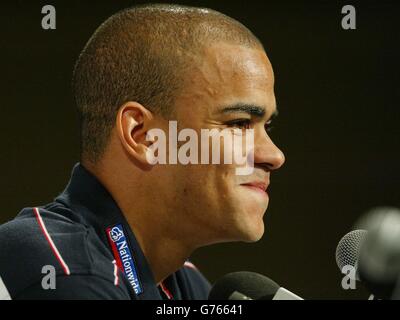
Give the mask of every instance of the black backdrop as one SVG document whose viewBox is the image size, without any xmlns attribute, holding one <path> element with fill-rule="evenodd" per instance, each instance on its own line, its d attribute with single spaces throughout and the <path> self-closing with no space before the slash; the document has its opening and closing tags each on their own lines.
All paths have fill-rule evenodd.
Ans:
<svg viewBox="0 0 400 320">
<path fill-rule="evenodd" d="M 362 289 L 344 291 L 341 287 L 341 277 L 335 263 L 334 254 L 338 240 L 351 229 L 355 220 L 369 208 L 378 205 L 400 206 L 398 182 L 400 177 L 399 120 L 399 12 L 400 6 L 388 1 L 339 2 L 341 1 L 181 1 L 177 3 L 210 7 L 236 18 L 250 28 L 264 43 L 276 74 L 276 91 L 280 112 L 272 136 L 285 153 L 287 160 L 285 166 L 272 176 L 270 207 L 265 218 L 266 231 L 262 240 L 253 244 L 235 243 L 215 245 L 198 250 L 191 258 L 211 281 L 230 271 L 248 270 L 263 273 L 305 298 L 326 299 L 364 299 L 369 295 Z M 2 1 L 0 5 L 1 125 L 1 186 L 0 223 L 13 218 L 22 207 L 47 203 L 64 188 L 79 153 L 77 120 L 70 88 L 70 80 L 74 61 L 90 35 L 103 20 L 118 10 L 141 1 Z M 57 30 L 46 31 L 41 28 L 41 7 L 46 4 L 53 4 L 57 11 Z M 344 4 L 354 4 L 357 14 L 357 29 L 344 31 L 341 27 L 341 9 Z"/>
</svg>

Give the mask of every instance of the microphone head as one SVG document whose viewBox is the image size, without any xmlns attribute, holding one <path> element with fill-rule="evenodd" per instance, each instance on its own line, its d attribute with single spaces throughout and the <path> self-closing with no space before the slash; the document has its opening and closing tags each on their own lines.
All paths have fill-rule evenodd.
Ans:
<svg viewBox="0 0 400 320">
<path fill-rule="evenodd" d="M 389 299 L 396 287 L 400 288 L 400 209 L 392 207 L 378 207 L 371 210 L 361 219 L 357 225 L 368 230 L 368 236 L 364 243 L 359 257 L 358 266 L 360 278 L 366 283 L 368 289 L 378 297 L 385 299 Z"/>
<path fill-rule="evenodd" d="M 209 300 L 229 300 L 232 295 L 236 291 L 254 300 L 260 299 L 267 300 L 271 300 L 280 287 L 277 283 L 267 277 L 257 273 L 244 271 L 236 272 L 230 273 L 224 276 L 215 283 L 212 288 L 209 295 Z"/>
<path fill-rule="evenodd" d="M 366 236 L 368 232 L 365 230 L 359 229 L 361 230 L 355 230 L 348 233 L 344 236 L 342 238 L 339 242 L 336 249 L 336 261 L 339 268 L 341 272 L 345 266 L 352 266 L 356 268 L 357 263 L 360 253 L 361 247 L 365 240 Z"/>
</svg>

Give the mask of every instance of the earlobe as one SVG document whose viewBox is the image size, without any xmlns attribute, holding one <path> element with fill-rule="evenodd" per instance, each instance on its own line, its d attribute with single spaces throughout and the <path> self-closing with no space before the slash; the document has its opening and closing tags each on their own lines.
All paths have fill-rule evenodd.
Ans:
<svg viewBox="0 0 400 320">
<path fill-rule="evenodd" d="M 121 144 L 126 154 L 138 165 L 143 169 L 149 169 L 151 166 L 147 160 L 146 156 L 150 142 L 146 140 L 146 133 L 148 129 L 148 124 L 151 119 L 151 112 L 137 102 L 129 102 L 122 105 L 117 114 L 116 123 L 116 127 Z"/>
</svg>

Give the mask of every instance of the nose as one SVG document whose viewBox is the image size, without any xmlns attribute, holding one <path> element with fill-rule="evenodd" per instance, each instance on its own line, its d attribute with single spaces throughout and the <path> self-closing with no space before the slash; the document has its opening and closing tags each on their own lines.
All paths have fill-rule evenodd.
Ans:
<svg viewBox="0 0 400 320">
<path fill-rule="evenodd" d="M 276 146 L 268 135 L 265 133 L 257 139 L 256 138 L 254 149 L 254 164 L 257 164 L 261 166 L 267 167 L 268 170 L 276 170 L 280 168 L 284 164 L 285 160 L 285 156 L 283 152 Z"/>
</svg>

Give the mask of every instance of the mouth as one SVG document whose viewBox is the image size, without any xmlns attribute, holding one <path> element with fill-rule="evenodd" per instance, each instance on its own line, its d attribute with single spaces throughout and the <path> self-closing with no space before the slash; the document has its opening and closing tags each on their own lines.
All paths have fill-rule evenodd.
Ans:
<svg viewBox="0 0 400 320">
<path fill-rule="evenodd" d="M 267 196 L 268 195 L 266 190 L 267 190 L 269 183 L 262 181 L 253 181 L 255 182 L 251 182 L 242 184 L 240 185 L 243 186 L 253 190 L 265 196 Z"/>
</svg>

